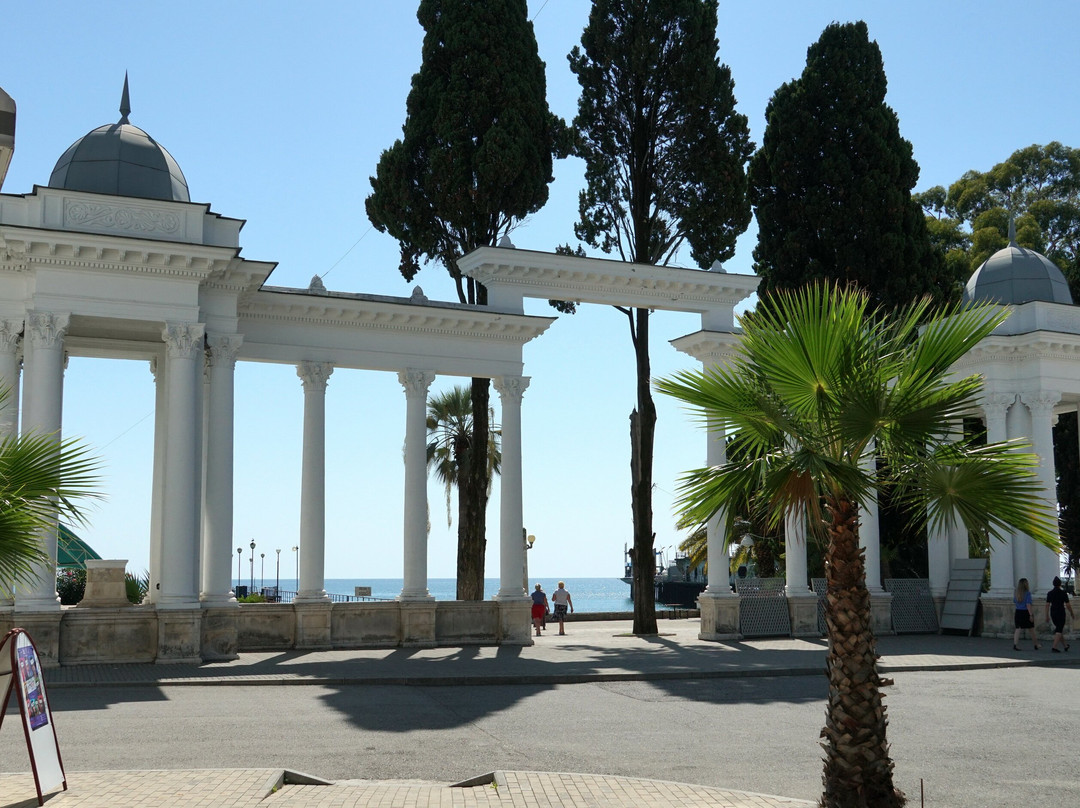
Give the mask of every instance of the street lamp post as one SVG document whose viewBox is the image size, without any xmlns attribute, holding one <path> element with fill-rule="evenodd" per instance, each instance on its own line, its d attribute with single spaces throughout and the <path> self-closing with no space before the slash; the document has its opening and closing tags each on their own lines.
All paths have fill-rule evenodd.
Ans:
<svg viewBox="0 0 1080 808">
<path fill-rule="evenodd" d="M 251 551 L 250 562 L 250 586 L 249 593 L 252 593 L 254 589 L 254 550 L 256 546 L 256 542 L 252 539 L 249 546 Z"/>
<path fill-rule="evenodd" d="M 237 548 L 238 558 L 237 586 L 241 585 L 240 584 L 241 578 L 241 573 L 242 553 L 243 547 Z"/>
<path fill-rule="evenodd" d="M 297 592 L 299 592 L 299 577 L 298 554 L 299 547 L 295 544 L 291 549 L 294 553 L 294 571 L 296 582 L 295 580 Z"/>
<path fill-rule="evenodd" d="M 260 589 L 265 588 L 265 552 L 260 553 L 261 563 L 261 576 Z"/>
<path fill-rule="evenodd" d="M 277 562 L 276 573 L 275 594 L 279 593 L 280 585 L 280 556 L 281 550 L 279 547 L 276 551 L 276 558 Z"/>
<path fill-rule="evenodd" d="M 525 553 L 523 556 L 523 588 L 527 595 L 529 592 L 528 554 L 528 552 L 534 546 L 536 539 L 535 535 L 530 534 L 523 528 L 524 549 Z"/>
</svg>

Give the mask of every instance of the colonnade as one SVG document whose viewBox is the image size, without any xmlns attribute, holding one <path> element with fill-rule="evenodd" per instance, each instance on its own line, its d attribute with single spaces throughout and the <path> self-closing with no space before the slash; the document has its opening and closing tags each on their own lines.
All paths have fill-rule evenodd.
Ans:
<svg viewBox="0 0 1080 808">
<path fill-rule="evenodd" d="M 208 331 L 202 322 L 166 322 L 161 331 L 161 346 L 148 346 L 156 388 L 155 425 L 150 542 L 150 600 L 160 611 L 236 606 L 231 587 L 233 536 L 234 371 L 243 336 Z M 70 317 L 64 313 L 31 311 L 23 321 L 10 320 L 0 323 L 0 384 L 10 392 L 0 411 L 0 432 L 11 435 L 21 425 L 21 432 L 53 435 L 60 441 L 66 334 Z M 300 504 L 298 604 L 330 603 L 325 588 L 326 503 L 325 466 L 327 384 L 336 367 L 330 362 L 303 359 L 296 366 L 304 397 Z M 404 368 L 397 374 L 405 392 L 404 582 L 399 601 L 428 601 L 427 546 L 427 395 L 437 373 L 425 368 Z M 529 377 L 504 375 L 493 378 L 502 406 L 502 464 L 500 518 L 500 587 L 495 600 L 527 602 L 523 587 L 521 405 Z M 58 531 L 55 526 L 39 537 L 50 561 L 39 570 L 35 583 L 13 593 L 11 584 L 0 582 L 0 606 L 12 604 L 20 612 L 46 612 L 60 609 L 55 588 Z"/>
</svg>

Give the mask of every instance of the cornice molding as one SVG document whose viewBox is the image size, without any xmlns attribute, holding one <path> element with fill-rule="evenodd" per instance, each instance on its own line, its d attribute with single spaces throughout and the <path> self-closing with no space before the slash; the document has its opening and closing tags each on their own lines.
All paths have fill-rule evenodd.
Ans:
<svg viewBox="0 0 1080 808">
<path fill-rule="evenodd" d="M 1044 360 L 1059 360 L 1069 362 L 1080 361 L 1080 335 L 1043 331 L 1013 336 L 992 336 L 984 339 L 955 364 L 955 368 L 962 369 L 973 367 L 989 362 L 1023 363 L 1027 361 Z"/>
<path fill-rule="evenodd" d="M 261 291 L 240 297 L 238 310 L 241 317 L 253 320 L 291 322 L 299 325 L 328 326 L 350 329 L 363 329 L 462 338 L 494 339 L 522 343 L 532 340 L 548 329 L 554 318 L 519 315 L 407 303 L 398 304 L 360 299 L 328 298 L 314 295 L 306 296 Z"/>
</svg>

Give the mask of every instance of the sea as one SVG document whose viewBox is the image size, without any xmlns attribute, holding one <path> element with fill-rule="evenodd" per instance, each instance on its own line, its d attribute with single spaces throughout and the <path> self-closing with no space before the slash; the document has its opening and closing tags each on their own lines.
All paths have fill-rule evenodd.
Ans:
<svg viewBox="0 0 1080 808">
<path fill-rule="evenodd" d="M 633 612 L 633 603 L 629 596 L 630 586 L 618 578 L 564 578 L 566 589 L 570 592 L 576 612 L 588 613 L 605 612 Z M 399 595 L 403 587 L 403 578 L 326 578 L 324 584 L 326 592 L 333 595 L 353 595 L 356 587 L 371 587 L 371 597 L 394 599 Z M 456 596 L 456 580 L 452 578 L 433 578 L 428 580 L 428 592 L 438 600 L 454 600 Z M 530 589 L 540 582 L 549 597 L 557 587 L 558 579 L 530 578 Z M 485 578 L 485 600 L 492 597 L 499 591 L 499 578 Z M 281 591 L 296 591 L 296 580 L 281 578 L 280 585 Z M 275 581 L 255 577 L 256 592 L 262 586 L 275 586 Z M 659 603 L 655 606 L 660 610 L 672 608 Z M 238 582 L 246 587 L 250 584 L 249 578 Z"/>
</svg>

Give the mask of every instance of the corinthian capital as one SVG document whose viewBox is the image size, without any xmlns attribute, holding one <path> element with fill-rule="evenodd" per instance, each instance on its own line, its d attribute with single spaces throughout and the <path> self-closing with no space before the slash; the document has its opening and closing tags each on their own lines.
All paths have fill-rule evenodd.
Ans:
<svg viewBox="0 0 1080 808">
<path fill-rule="evenodd" d="M 530 377 L 518 376 L 503 376 L 493 379 L 493 385 L 503 401 L 511 400 L 521 402 L 525 391 L 528 387 L 531 380 Z"/>
<path fill-rule="evenodd" d="M 242 335 L 236 334 L 229 335 L 223 334 L 210 334 L 207 338 L 207 352 L 208 364 L 212 367 L 233 367 L 243 340 Z"/>
<path fill-rule="evenodd" d="M 178 359 L 192 359 L 197 357 L 204 351 L 204 336 L 205 326 L 200 323 L 179 323 L 171 322 L 166 324 L 162 331 L 162 337 L 166 345 L 168 357 Z"/>
<path fill-rule="evenodd" d="M 433 371 L 410 368 L 399 372 L 398 378 L 405 391 L 407 399 L 419 397 L 426 400 L 428 390 L 436 375 Z"/>
<path fill-rule="evenodd" d="M 314 391 L 322 392 L 326 389 L 328 380 L 333 371 L 333 363 L 304 360 L 297 367 L 297 374 L 302 381 L 305 392 Z"/>
<path fill-rule="evenodd" d="M 69 326 L 70 315 L 66 313 L 38 312 L 28 312 L 26 324 L 26 333 L 32 346 L 43 348 L 55 348 L 60 346 Z"/>
<path fill-rule="evenodd" d="M 1048 391 L 1042 390 L 1032 393 L 1025 393 L 1021 394 L 1021 400 L 1031 411 L 1033 415 L 1041 416 L 1045 417 L 1052 416 L 1054 407 L 1061 401 L 1061 393 L 1057 391 Z"/>
</svg>

